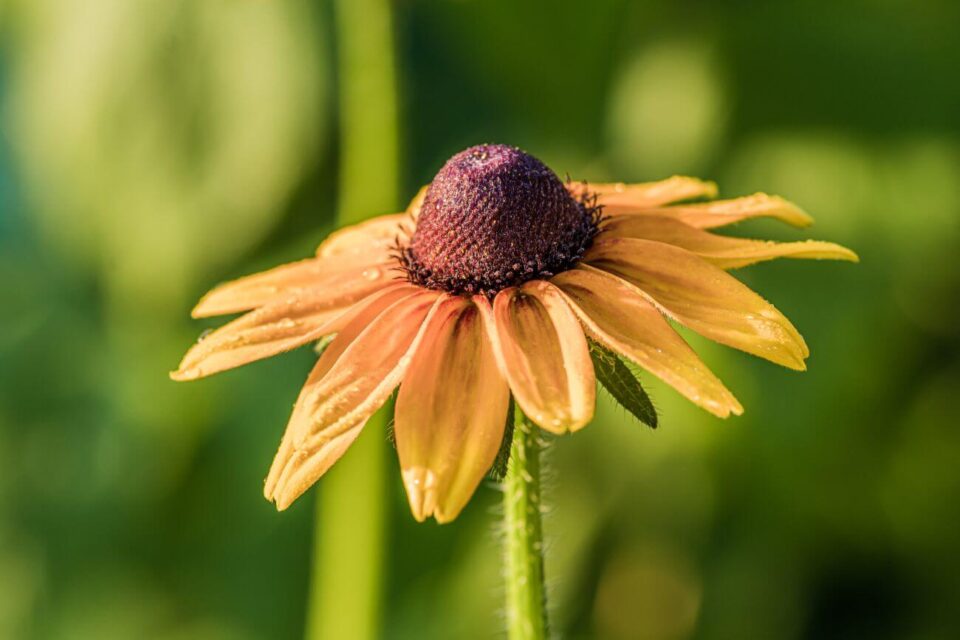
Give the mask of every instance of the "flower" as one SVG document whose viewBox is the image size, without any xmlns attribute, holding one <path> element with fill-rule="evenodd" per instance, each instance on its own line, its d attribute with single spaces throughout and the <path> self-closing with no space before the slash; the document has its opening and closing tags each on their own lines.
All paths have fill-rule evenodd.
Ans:
<svg viewBox="0 0 960 640">
<path fill-rule="evenodd" d="M 370 417 L 399 386 L 395 409 L 395 441 L 411 509 L 417 520 L 451 521 L 460 513 L 495 460 L 503 440 L 510 399 L 540 428 L 558 434 L 583 428 L 594 414 L 596 380 L 587 338 L 662 379 L 695 404 L 720 417 L 743 413 L 741 404 L 670 325 L 669 319 L 713 340 L 793 369 L 802 370 L 809 350 L 794 326 L 770 304 L 725 271 L 778 257 L 857 260 L 855 253 L 832 243 L 813 241 L 778 243 L 717 235 L 709 230 L 757 217 L 771 217 L 801 227 L 812 220 L 794 205 L 763 193 L 730 200 L 701 201 L 716 197 L 716 185 L 686 176 L 635 185 L 563 182 L 541 162 L 517 148 L 482 144 L 453 156 L 403 213 L 383 216 L 335 232 L 320 245 L 314 257 L 224 284 L 207 294 L 193 310 L 194 318 L 246 312 L 193 345 L 172 377 L 177 380 L 197 379 L 332 336 L 302 389 L 265 484 L 265 496 L 284 510 L 344 454 Z"/>
</svg>

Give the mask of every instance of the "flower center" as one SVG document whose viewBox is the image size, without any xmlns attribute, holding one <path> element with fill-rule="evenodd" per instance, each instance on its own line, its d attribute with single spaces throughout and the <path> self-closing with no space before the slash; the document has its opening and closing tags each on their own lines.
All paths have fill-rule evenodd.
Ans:
<svg viewBox="0 0 960 640">
<path fill-rule="evenodd" d="M 492 295 L 504 288 L 539 278 L 546 278 L 572 267 L 584 253 L 597 231 L 600 210 L 587 200 L 579 201 L 572 196 L 558 177 L 540 161 L 517 148 L 504 145 L 479 145 L 461 152 L 449 159 L 433 180 L 424 198 L 410 244 L 401 250 L 401 262 L 411 282 L 457 294 L 481 293 Z"/>
</svg>

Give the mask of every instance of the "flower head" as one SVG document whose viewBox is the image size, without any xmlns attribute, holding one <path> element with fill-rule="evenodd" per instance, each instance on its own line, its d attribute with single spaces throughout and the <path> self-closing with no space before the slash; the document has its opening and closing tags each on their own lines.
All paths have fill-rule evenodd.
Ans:
<svg viewBox="0 0 960 640">
<path fill-rule="evenodd" d="M 575 198 L 553 172 L 537 159 L 518 149 L 503 145 L 479 145 L 466 150 L 452 157 L 439 172 L 426 191 L 410 243 L 400 251 L 410 280 L 424 286 L 454 293 L 484 293 L 491 297 L 501 290 L 532 280 L 546 278 L 574 267 L 598 230 L 598 208 Z"/>
<path fill-rule="evenodd" d="M 344 454 L 370 417 L 399 386 L 395 412 L 395 439 L 413 516 L 447 522 L 458 515 L 492 465 L 501 446 L 510 399 L 539 427 L 558 434 L 583 428 L 594 414 L 596 378 L 588 340 L 662 379 L 694 403 L 720 417 L 742 413 L 742 406 L 670 325 L 670 319 L 716 341 L 794 369 L 802 369 L 809 351 L 798 331 L 776 309 L 725 271 L 778 257 L 856 260 L 855 254 L 835 244 L 813 241 L 778 243 L 716 235 L 711 229 L 758 217 L 773 217 L 798 227 L 810 224 L 810 217 L 783 199 L 762 194 L 718 201 L 714 184 L 683 176 L 645 184 L 562 183 L 543 163 L 516 148 L 483 144 L 453 156 L 404 213 L 382 216 L 337 232 L 322 243 L 313 257 L 219 286 L 202 299 L 192 313 L 196 318 L 246 311 L 189 349 L 173 379 L 195 379 L 333 336 L 304 385 L 265 484 L 265 496 L 284 510 Z"/>
</svg>

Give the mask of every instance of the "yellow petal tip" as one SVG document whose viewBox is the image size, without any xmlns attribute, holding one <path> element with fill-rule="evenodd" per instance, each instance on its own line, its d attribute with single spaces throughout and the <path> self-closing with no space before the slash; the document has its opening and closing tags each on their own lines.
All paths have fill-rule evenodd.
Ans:
<svg viewBox="0 0 960 640">
<path fill-rule="evenodd" d="M 434 515 L 435 520 L 439 525 L 443 525 L 448 524 L 455 520 L 459 514 L 459 510 L 454 513 L 450 514 L 438 510 Z"/>
<path fill-rule="evenodd" d="M 714 181 L 702 181 L 705 189 L 705 196 L 710 199 L 716 198 L 719 193 L 718 184 Z"/>
<path fill-rule="evenodd" d="M 772 211 L 767 207 L 769 216 L 780 220 L 792 226 L 799 228 L 805 228 L 811 226 L 814 222 L 814 218 L 797 205 L 779 196 L 769 194 L 762 192 L 758 192 L 751 196 L 746 197 L 745 200 L 752 200 L 758 204 L 765 203 L 773 206 Z"/>
<path fill-rule="evenodd" d="M 777 197 L 777 199 L 783 205 L 782 218 L 784 221 L 798 228 L 805 228 L 811 226 L 814 222 L 813 217 L 801 208 L 795 204 L 782 198 Z"/>
<path fill-rule="evenodd" d="M 803 243 L 797 243 L 799 247 L 808 246 L 814 251 L 808 256 L 800 255 L 797 257 L 808 257 L 816 259 L 822 259 L 846 261 L 857 263 L 860 261 L 859 256 L 853 251 L 841 245 L 829 242 L 811 241 L 807 241 Z"/>
<path fill-rule="evenodd" d="M 422 467 L 413 467 L 402 472 L 405 487 L 407 491 L 409 504 L 413 517 L 419 522 L 423 522 L 435 513 L 437 502 L 437 476 L 432 470 Z"/>
<path fill-rule="evenodd" d="M 191 317 L 195 319 L 199 319 L 221 315 L 231 310 L 221 308 L 211 302 L 211 300 L 217 292 L 217 288 L 202 297 L 192 309 L 190 313 Z"/>
<path fill-rule="evenodd" d="M 838 259 L 849 261 L 855 263 L 859 263 L 860 259 L 859 255 L 855 252 L 845 247 L 841 247 L 842 251 L 843 257 Z"/>
<path fill-rule="evenodd" d="M 541 415 L 532 414 L 525 411 L 525 413 L 532 422 L 545 431 L 558 435 L 563 435 L 578 428 L 571 421 L 558 418 L 547 419 Z"/>
<path fill-rule="evenodd" d="M 278 512 L 282 512 L 286 510 L 294 501 L 295 497 L 292 498 L 288 495 L 283 494 L 279 495 L 275 494 L 274 497 L 274 501 L 276 508 Z"/>
<path fill-rule="evenodd" d="M 180 382 L 181 381 L 190 381 L 199 378 L 199 373 L 194 370 L 189 369 L 187 370 L 177 370 L 169 372 L 169 376 L 171 380 Z"/>
</svg>

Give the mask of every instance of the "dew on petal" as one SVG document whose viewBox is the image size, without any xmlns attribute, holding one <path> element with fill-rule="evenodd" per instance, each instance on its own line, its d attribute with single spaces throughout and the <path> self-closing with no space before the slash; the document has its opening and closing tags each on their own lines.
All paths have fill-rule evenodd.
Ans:
<svg viewBox="0 0 960 640">
<path fill-rule="evenodd" d="M 362 277 L 370 281 L 374 281 L 380 278 L 383 274 L 383 270 L 378 267 L 370 267 L 372 268 L 365 269 L 362 273 Z"/>
</svg>

